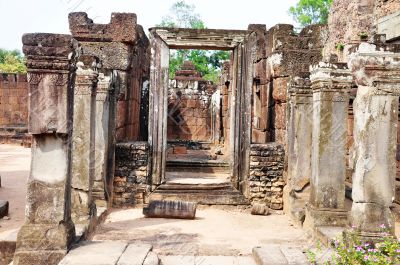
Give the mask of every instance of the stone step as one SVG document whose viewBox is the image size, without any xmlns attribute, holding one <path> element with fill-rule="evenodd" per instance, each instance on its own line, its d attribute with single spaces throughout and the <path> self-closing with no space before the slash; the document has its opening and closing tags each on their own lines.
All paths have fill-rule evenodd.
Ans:
<svg viewBox="0 0 400 265">
<path fill-rule="evenodd" d="M 136 244 L 130 244 L 120 241 L 86 241 L 75 246 L 64 258 L 58 265 L 144 265 L 142 264 L 151 265 L 159 265 L 159 258 L 152 252 L 152 246 L 145 244 L 140 245 Z"/>
<path fill-rule="evenodd" d="M 201 205 L 249 205 L 249 203 L 243 195 L 232 187 L 228 188 L 207 190 L 208 189 L 197 189 L 185 190 L 181 188 L 177 189 L 166 189 L 160 188 L 164 185 L 162 185 L 151 194 L 150 193 L 149 200 L 174 200 L 191 202 L 195 202 Z"/>
<path fill-rule="evenodd" d="M 161 265 L 256 265 L 252 257 L 246 257 L 224 256 L 187 256 L 181 255 L 183 256 L 160 256 Z"/>
<path fill-rule="evenodd" d="M 231 190 L 232 188 L 232 184 L 228 183 L 208 184 L 182 184 L 167 183 L 158 187 L 158 190 L 172 190 L 197 191 L 208 190 L 206 191 L 215 190 Z"/>
<path fill-rule="evenodd" d="M 202 170 L 206 172 L 215 172 L 216 170 L 223 171 L 229 171 L 230 167 L 229 163 L 225 161 L 217 160 L 209 160 L 197 159 L 199 160 L 193 159 L 188 160 L 180 159 L 169 159 L 171 160 L 167 160 L 167 171 L 175 171 L 179 170 L 193 172 L 198 172 Z"/>
<path fill-rule="evenodd" d="M 257 247 L 253 249 L 253 256 L 257 265 L 308 265 L 309 263 L 305 254 L 301 248 L 297 247 L 288 246 L 270 245 L 266 245 L 261 247 Z"/>
</svg>

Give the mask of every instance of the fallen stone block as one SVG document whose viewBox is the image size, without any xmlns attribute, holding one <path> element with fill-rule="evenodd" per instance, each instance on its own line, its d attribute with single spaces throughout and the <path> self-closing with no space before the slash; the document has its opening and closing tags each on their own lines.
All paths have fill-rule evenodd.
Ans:
<svg viewBox="0 0 400 265">
<path fill-rule="evenodd" d="M 252 205 L 251 214 L 254 215 L 268 215 L 269 213 L 269 209 L 265 204 L 259 203 L 255 203 Z"/>
<path fill-rule="evenodd" d="M 188 219 L 195 219 L 196 210 L 197 208 L 197 204 L 193 202 L 177 201 L 154 200 L 150 202 L 148 206 L 143 208 L 143 213 L 146 217 L 155 218 L 167 218 Z"/>
<path fill-rule="evenodd" d="M 9 203 L 8 201 L 4 201 L 0 200 L 0 219 L 6 216 L 8 216 L 9 208 Z"/>
</svg>

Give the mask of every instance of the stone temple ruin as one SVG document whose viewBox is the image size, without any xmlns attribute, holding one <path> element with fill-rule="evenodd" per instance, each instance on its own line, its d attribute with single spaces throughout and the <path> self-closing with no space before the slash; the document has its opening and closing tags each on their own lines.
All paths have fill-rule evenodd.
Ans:
<svg viewBox="0 0 400 265">
<path fill-rule="evenodd" d="M 297 33 L 292 25 L 279 24 L 267 30 L 266 25 L 250 24 L 247 30 L 232 30 L 151 28 L 148 38 L 141 26 L 136 24 L 136 14 L 112 13 L 110 24 L 96 24 L 84 13 L 70 13 L 69 20 L 71 35 L 36 33 L 23 35 L 23 50 L 27 59 L 28 75 L 0 75 L 0 120 L 2 141 L 18 140 L 32 145 L 32 163 L 29 177 L 25 225 L 19 230 L 13 265 L 36 264 L 58 264 L 65 256 L 73 243 L 79 226 L 83 238 L 88 237 L 102 219 L 102 209 L 142 206 L 155 199 L 192 201 L 207 205 L 252 205 L 254 214 L 263 214 L 271 210 L 281 210 L 312 235 L 323 240 L 329 229 L 355 226 L 365 241 L 377 241 L 381 235 L 378 226 L 383 224 L 395 234 L 395 220 L 400 218 L 399 127 L 400 65 L 399 1 L 393 0 L 336 0 L 333 4 L 328 25 L 311 25 Z M 169 49 L 231 50 L 231 60 L 225 63 L 218 84 L 213 84 L 203 80 L 190 62 L 186 62 L 173 80 L 169 79 Z M 193 182 L 195 175 L 214 176 L 212 182 Z M 351 200 L 351 211 L 345 207 L 345 200 Z"/>
</svg>

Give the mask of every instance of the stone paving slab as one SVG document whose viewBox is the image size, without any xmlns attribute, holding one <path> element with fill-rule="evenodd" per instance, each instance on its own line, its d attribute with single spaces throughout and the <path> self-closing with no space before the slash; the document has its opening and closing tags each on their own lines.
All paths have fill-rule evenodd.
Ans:
<svg viewBox="0 0 400 265">
<path fill-rule="evenodd" d="M 152 249 L 152 245 L 140 245 L 130 244 L 122 254 L 119 260 L 118 261 L 117 265 L 143 265 L 143 263 L 149 253 Z"/>
<path fill-rule="evenodd" d="M 160 256 L 161 261 L 161 265 L 256 265 L 252 257 L 245 257 L 223 256 Z"/>
<path fill-rule="evenodd" d="M 65 258 L 58 265 L 116 265 L 123 252 L 124 252 L 128 245 L 126 242 L 112 241 L 93 241 L 89 242 L 83 242 L 70 251 Z"/>
<path fill-rule="evenodd" d="M 152 246 L 148 244 L 129 244 L 123 241 L 87 241 L 79 244 L 72 249 L 58 265 L 159 265 L 159 260 L 157 255 L 151 252 Z"/>
<path fill-rule="evenodd" d="M 260 247 L 255 247 L 253 250 L 253 256 L 255 260 L 257 265 L 308 265 L 309 263 L 306 256 L 300 248 L 296 247 L 285 246 L 273 245 L 267 245 Z"/>
</svg>

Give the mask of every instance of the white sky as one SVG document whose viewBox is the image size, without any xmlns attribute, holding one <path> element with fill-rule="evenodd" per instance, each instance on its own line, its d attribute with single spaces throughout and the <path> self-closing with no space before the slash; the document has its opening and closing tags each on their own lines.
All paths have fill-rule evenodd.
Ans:
<svg viewBox="0 0 400 265">
<path fill-rule="evenodd" d="M 161 22 L 162 17 L 168 14 L 170 6 L 177 0 L 95 0 L 0 0 L 0 23 L 1 27 L 0 38 L 0 48 L 13 49 L 22 49 L 21 37 L 23 33 L 43 32 L 50 33 L 69 33 L 68 24 L 68 13 L 76 11 L 86 11 L 96 23 L 109 23 L 111 12 L 132 12 L 137 14 L 139 24 L 143 26 L 145 30 Z M 255 23 L 266 24 L 268 29 L 278 23 L 287 23 L 292 24 L 293 22 L 287 11 L 289 7 L 296 4 L 298 0 L 187 0 L 185 2 L 196 5 L 196 12 L 200 14 L 202 19 L 208 28 L 235 29 L 247 29 L 248 24 Z"/>
</svg>

